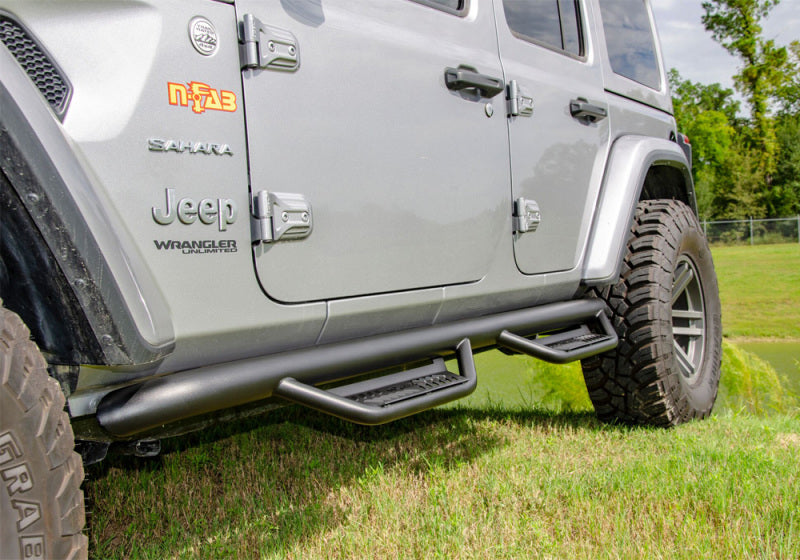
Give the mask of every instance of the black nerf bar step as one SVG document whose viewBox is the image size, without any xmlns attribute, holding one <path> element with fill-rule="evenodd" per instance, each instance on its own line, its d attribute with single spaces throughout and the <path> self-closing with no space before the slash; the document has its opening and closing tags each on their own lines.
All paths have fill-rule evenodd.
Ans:
<svg viewBox="0 0 800 560">
<path fill-rule="evenodd" d="M 97 408 L 97 419 L 101 427 L 114 436 L 124 438 L 189 418 L 275 396 L 280 396 L 345 418 L 360 417 L 360 423 L 379 423 L 402 417 L 470 393 L 475 384 L 474 366 L 469 348 L 481 349 L 499 344 L 546 360 L 559 362 L 582 358 L 612 348 L 616 343 L 616 335 L 604 343 L 569 351 L 547 347 L 542 342 L 544 338 L 533 341 L 522 337 L 605 321 L 606 304 L 601 300 L 589 299 L 556 303 L 393 333 L 273 354 L 165 374 L 112 392 L 103 397 Z M 448 356 L 457 348 L 461 373 L 469 381 L 385 407 L 370 406 L 315 387 L 324 384 L 356 377 L 390 367 Z"/>
<path fill-rule="evenodd" d="M 298 381 L 292 378 L 284 378 L 279 383 L 273 394 L 297 403 L 359 424 L 374 425 L 389 422 L 468 395 L 475 389 L 477 380 L 470 342 L 465 338 L 456 347 L 456 357 L 461 375 L 454 374 L 447 370 L 442 359 L 435 359 L 432 364 L 415 369 L 325 390 Z"/>
<path fill-rule="evenodd" d="M 599 313 L 596 317 L 596 322 L 603 332 L 595 333 L 585 324 L 569 330 L 555 334 L 537 337 L 529 339 L 516 335 L 505 330 L 499 334 L 497 341 L 498 345 L 553 363 L 566 363 L 578 360 L 610 350 L 616 347 L 618 343 L 618 338 L 609 320 L 604 313 Z"/>
</svg>

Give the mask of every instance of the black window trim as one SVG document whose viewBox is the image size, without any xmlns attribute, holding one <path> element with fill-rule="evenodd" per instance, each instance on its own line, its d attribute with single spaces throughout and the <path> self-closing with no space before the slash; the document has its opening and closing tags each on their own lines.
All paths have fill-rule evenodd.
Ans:
<svg viewBox="0 0 800 560">
<path fill-rule="evenodd" d="M 506 25 L 512 35 L 521 40 L 549 50 L 576 60 L 584 62 L 588 60 L 584 29 L 583 6 L 583 0 L 574 0 L 577 12 L 578 32 L 578 37 L 580 44 L 580 54 L 575 54 L 563 49 L 534 38 L 512 29 L 506 19 Z M 561 34 L 562 46 L 564 42 L 563 22 L 561 18 L 561 7 L 560 2 L 557 2 L 559 17 L 559 29 Z M 421 0 L 412 0 L 416 2 Z"/>
<path fill-rule="evenodd" d="M 433 0 L 411 0 L 411 1 L 443 12 L 461 17 L 465 17 L 469 10 L 471 0 L 463 0 L 463 5 L 461 9 L 453 9 Z"/>
</svg>

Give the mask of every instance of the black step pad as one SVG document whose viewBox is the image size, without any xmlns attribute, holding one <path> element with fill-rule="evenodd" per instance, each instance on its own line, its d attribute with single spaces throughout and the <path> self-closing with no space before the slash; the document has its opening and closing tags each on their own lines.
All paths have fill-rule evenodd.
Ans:
<svg viewBox="0 0 800 560">
<path fill-rule="evenodd" d="M 448 372 L 443 372 L 380 388 L 348 397 L 355 401 L 374 406 L 387 406 L 429 393 L 466 382 L 464 377 Z"/>
<path fill-rule="evenodd" d="M 384 407 L 447 388 L 459 385 L 468 381 L 465 377 L 452 373 L 445 368 L 443 360 L 437 359 L 434 363 L 420 368 L 331 389 L 330 392 L 367 405 L 378 407 Z"/>
<path fill-rule="evenodd" d="M 535 357 L 553 363 L 564 363 L 584 359 L 590 356 L 605 352 L 617 346 L 618 339 L 607 317 L 603 314 L 598 314 L 595 326 L 602 332 L 596 332 L 584 324 L 558 332 L 530 339 L 505 331 L 501 332 L 498 338 L 498 344 L 503 347 Z"/>
<path fill-rule="evenodd" d="M 612 339 L 609 335 L 589 333 L 573 337 L 569 339 L 557 341 L 552 343 L 548 343 L 547 338 L 538 339 L 537 342 L 554 349 L 565 351 L 571 351 L 586 347 Z"/>
</svg>

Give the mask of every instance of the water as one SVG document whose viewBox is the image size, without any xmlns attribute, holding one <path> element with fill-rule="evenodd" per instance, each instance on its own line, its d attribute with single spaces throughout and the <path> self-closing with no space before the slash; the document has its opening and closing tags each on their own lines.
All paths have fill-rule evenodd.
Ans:
<svg viewBox="0 0 800 560">
<path fill-rule="evenodd" d="M 800 342 L 743 342 L 736 345 L 741 348 L 758 356 L 762 359 L 770 363 L 781 376 L 789 380 L 790 389 L 796 394 L 800 394 L 800 366 L 797 364 L 800 359 Z"/>
</svg>

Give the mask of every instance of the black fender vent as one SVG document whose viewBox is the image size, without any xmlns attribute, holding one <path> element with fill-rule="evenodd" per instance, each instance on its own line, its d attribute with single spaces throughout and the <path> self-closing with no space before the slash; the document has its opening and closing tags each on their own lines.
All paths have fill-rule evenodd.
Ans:
<svg viewBox="0 0 800 560">
<path fill-rule="evenodd" d="M 5 13 L 0 13 L 0 40 L 23 68 L 50 105 L 55 113 L 62 119 L 67 109 L 71 94 L 71 85 L 52 59 L 48 55 L 44 49 L 24 27 Z"/>
</svg>

